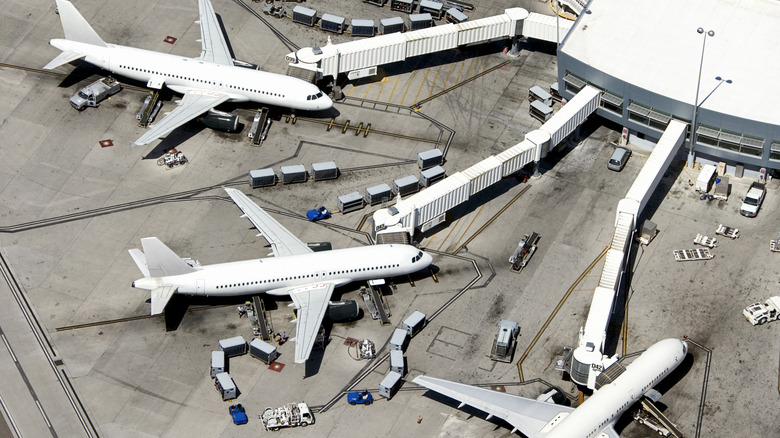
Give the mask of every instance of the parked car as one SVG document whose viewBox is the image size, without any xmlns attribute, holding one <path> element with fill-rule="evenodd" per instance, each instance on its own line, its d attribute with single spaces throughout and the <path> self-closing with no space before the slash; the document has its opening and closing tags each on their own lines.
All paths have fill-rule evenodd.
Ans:
<svg viewBox="0 0 780 438">
<path fill-rule="evenodd" d="M 609 160 L 608 165 L 608 169 L 619 172 L 623 169 L 625 165 L 631 154 L 631 150 L 624 147 L 617 147 Z"/>
<path fill-rule="evenodd" d="M 750 186 L 743 200 L 743 202 L 740 208 L 740 214 L 747 217 L 754 217 L 756 216 L 765 196 L 766 192 L 765 185 L 754 181 Z"/>
<path fill-rule="evenodd" d="M 347 396 L 347 400 L 350 405 L 362 404 L 369 405 L 373 402 L 373 397 L 370 392 L 366 391 L 356 391 L 354 392 L 350 392 Z"/>
</svg>

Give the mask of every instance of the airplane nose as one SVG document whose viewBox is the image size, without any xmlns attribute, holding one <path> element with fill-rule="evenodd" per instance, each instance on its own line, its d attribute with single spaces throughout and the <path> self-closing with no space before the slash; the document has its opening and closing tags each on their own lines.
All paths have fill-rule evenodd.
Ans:
<svg viewBox="0 0 780 438">
<path fill-rule="evenodd" d="M 426 266 L 430 266 L 432 263 L 432 256 L 426 252 L 423 252 L 423 260 Z"/>
</svg>

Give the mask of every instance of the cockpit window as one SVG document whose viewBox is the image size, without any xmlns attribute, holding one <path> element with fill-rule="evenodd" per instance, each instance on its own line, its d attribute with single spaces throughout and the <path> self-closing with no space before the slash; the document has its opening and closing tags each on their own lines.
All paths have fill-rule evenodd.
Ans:
<svg viewBox="0 0 780 438">
<path fill-rule="evenodd" d="M 323 95 L 322 91 L 318 92 L 314 98 L 315 99 L 321 98 Z"/>
<path fill-rule="evenodd" d="M 421 252 L 420 250 L 417 255 L 412 259 L 412 263 L 414 263 L 418 261 L 422 258 L 423 254 L 422 250 Z"/>
</svg>

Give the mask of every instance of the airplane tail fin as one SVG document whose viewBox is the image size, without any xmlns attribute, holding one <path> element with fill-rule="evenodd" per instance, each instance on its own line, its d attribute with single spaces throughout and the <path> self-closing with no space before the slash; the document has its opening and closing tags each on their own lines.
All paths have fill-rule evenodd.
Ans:
<svg viewBox="0 0 780 438">
<path fill-rule="evenodd" d="M 156 237 L 141 238 L 145 262 L 146 272 L 135 255 L 131 251 L 131 255 L 145 276 L 152 277 L 161 277 L 185 274 L 197 271 L 175 253 Z"/>
<path fill-rule="evenodd" d="M 66 0 L 56 0 L 57 7 L 61 20 L 65 37 L 68 40 L 99 46 L 107 47 L 107 44 L 103 41 L 70 1 Z"/>
</svg>

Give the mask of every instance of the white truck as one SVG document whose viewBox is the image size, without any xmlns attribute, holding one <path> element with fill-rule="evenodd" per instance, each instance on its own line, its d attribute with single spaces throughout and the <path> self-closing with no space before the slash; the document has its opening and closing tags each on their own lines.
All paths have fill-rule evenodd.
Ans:
<svg viewBox="0 0 780 438">
<path fill-rule="evenodd" d="M 121 90 L 121 85 L 113 78 L 107 77 L 99 80 L 83 88 L 77 93 L 71 97 L 70 102 L 75 109 L 81 111 L 88 107 L 97 107 L 101 101 L 117 93 Z"/>
<path fill-rule="evenodd" d="M 755 217 L 757 214 L 766 193 L 765 185 L 754 181 L 750 186 L 746 194 L 740 209 L 740 214 L 747 217 Z"/>
<path fill-rule="evenodd" d="M 780 317 L 780 296 L 769 297 L 764 303 L 756 303 L 752 304 L 743 310 L 743 314 L 749 322 L 754 325 L 761 325 L 776 320 Z"/>
<path fill-rule="evenodd" d="M 293 427 L 300 426 L 304 427 L 314 423 L 314 418 L 307 404 L 305 403 L 290 403 L 275 409 L 268 406 L 263 413 L 259 417 L 267 430 L 275 431 L 285 427 Z"/>
</svg>

